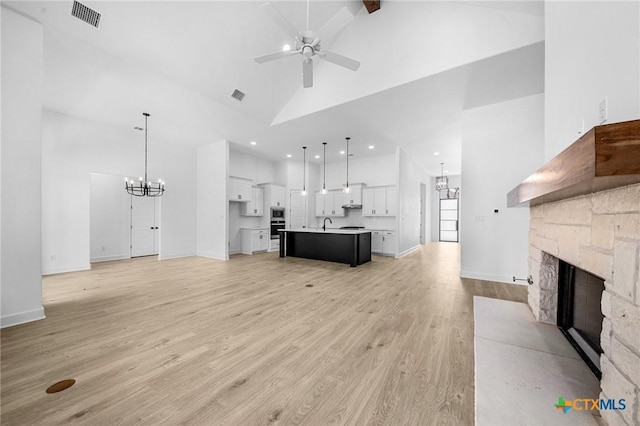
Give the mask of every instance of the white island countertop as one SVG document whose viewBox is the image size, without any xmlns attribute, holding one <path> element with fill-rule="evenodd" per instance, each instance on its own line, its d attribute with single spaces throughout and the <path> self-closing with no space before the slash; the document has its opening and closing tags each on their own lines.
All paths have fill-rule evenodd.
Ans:
<svg viewBox="0 0 640 426">
<path fill-rule="evenodd" d="M 343 234 L 354 235 L 370 233 L 372 232 L 370 230 L 362 229 L 347 229 L 331 228 L 327 228 L 326 231 L 321 228 L 293 228 L 291 229 L 282 229 L 277 232 L 299 232 L 325 234 Z"/>
</svg>

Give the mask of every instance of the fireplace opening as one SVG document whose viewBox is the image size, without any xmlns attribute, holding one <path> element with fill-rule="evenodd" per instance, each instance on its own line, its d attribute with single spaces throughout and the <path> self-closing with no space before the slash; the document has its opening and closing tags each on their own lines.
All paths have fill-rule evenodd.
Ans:
<svg viewBox="0 0 640 426">
<path fill-rule="evenodd" d="M 598 277 L 574 266 L 560 260 L 558 278 L 558 312 L 557 325 L 599 380 L 601 379 L 600 356 L 603 352 L 600 343 L 600 336 L 602 329 L 603 315 L 601 311 L 601 300 L 604 289 L 604 279 Z"/>
</svg>

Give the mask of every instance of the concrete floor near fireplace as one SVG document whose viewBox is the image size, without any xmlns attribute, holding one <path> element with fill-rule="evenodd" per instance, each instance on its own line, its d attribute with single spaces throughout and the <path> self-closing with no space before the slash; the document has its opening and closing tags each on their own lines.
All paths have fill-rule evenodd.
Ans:
<svg viewBox="0 0 640 426">
<path fill-rule="evenodd" d="M 569 401 L 576 399 L 598 399 L 600 391 L 599 382 L 557 327 L 537 322 L 526 304 L 474 296 L 474 321 L 476 425 L 598 425 L 599 411 L 570 410 L 566 413 L 555 407 L 560 396 Z"/>
</svg>

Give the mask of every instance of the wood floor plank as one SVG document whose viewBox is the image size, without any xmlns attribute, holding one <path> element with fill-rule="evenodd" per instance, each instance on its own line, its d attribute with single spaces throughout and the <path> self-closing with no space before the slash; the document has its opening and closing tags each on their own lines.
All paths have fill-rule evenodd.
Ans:
<svg viewBox="0 0 640 426">
<path fill-rule="evenodd" d="M 1 330 L 1 421 L 3 425 L 85 424 L 302 425 L 357 424 L 387 425 L 474 424 L 473 294 L 525 302 L 527 287 L 459 278 L 459 245 L 433 242 L 400 259 L 375 256 L 372 262 L 355 268 L 340 264 L 293 258 L 280 259 L 277 254 L 235 255 L 227 262 L 195 257 L 160 261 L 153 257 L 94 264 L 91 271 L 45 276 L 42 295 L 47 319 Z M 66 378 L 76 379 L 75 386 L 56 394 L 45 394 L 47 386 Z"/>
</svg>

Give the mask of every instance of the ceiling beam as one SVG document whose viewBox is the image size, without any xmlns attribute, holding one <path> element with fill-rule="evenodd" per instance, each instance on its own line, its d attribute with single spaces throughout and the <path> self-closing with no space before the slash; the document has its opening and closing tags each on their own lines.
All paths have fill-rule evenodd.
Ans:
<svg viewBox="0 0 640 426">
<path fill-rule="evenodd" d="M 370 14 L 380 9 L 380 0 L 363 0 L 363 2 L 369 13 Z"/>
</svg>

